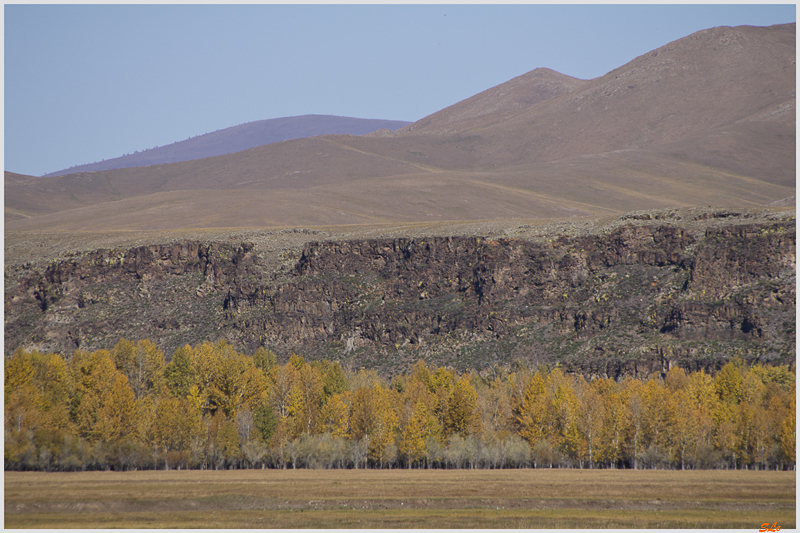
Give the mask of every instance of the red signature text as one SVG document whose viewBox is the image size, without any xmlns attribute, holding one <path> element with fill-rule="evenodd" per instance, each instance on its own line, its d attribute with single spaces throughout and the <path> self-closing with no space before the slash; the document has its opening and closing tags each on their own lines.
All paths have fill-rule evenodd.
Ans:
<svg viewBox="0 0 800 533">
<path fill-rule="evenodd" d="M 769 531 L 770 532 L 775 532 L 780 531 L 780 526 L 777 525 L 777 521 L 771 526 L 771 528 L 769 523 L 765 523 L 761 525 L 761 529 L 759 529 L 759 532 L 761 533 Z"/>
</svg>

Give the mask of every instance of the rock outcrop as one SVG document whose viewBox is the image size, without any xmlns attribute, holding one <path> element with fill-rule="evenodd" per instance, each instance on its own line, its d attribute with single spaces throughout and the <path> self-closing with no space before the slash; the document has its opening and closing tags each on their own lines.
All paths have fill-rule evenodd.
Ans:
<svg viewBox="0 0 800 533">
<path fill-rule="evenodd" d="M 679 365 L 691 370 L 719 368 L 730 356 L 783 364 L 795 362 L 795 220 L 751 221 L 736 218 L 698 233 L 675 223 L 624 217 L 622 222 L 592 234 L 575 237 L 555 234 L 539 241 L 463 236 L 312 242 L 282 258 L 283 270 L 249 242 L 184 242 L 119 250 L 100 250 L 55 262 L 44 268 L 24 266 L 6 274 L 5 313 L 5 354 L 21 347 L 62 352 L 110 347 L 121 338 L 150 338 L 168 353 L 186 343 L 226 339 L 245 352 L 267 345 L 283 356 L 295 351 L 309 357 L 325 357 L 395 373 L 419 358 L 456 367 L 480 369 L 517 360 L 558 365 L 587 374 L 607 376 L 645 375 Z"/>
</svg>

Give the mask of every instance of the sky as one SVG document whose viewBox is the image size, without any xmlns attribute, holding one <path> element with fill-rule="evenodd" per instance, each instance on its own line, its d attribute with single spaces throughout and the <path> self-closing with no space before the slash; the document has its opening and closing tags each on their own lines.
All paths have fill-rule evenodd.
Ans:
<svg viewBox="0 0 800 533">
<path fill-rule="evenodd" d="M 796 22 L 796 4 L 672 5 L 457 4 L 243 5 L 58 5 L 4 4 L 4 170 L 36 176 L 176 142 L 235 125 L 263 119 L 315 114 L 414 121 L 536 68 L 545 67 L 581 79 L 594 79 L 656 48 L 700 30 L 716 26 L 763 25 Z"/>
</svg>

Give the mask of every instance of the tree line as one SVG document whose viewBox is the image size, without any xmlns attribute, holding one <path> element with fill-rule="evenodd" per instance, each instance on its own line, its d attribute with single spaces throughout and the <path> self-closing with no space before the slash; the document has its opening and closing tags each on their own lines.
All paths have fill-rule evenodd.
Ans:
<svg viewBox="0 0 800 533">
<path fill-rule="evenodd" d="M 543 366 L 532 370 L 517 362 L 511 370 L 496 369 L 489 378 L 475 372 L 459 373 L 419 361 L 407 373 L 386 380 L 370 369 L 346 370 L 336 361 L 308 361 L 294 354 L 281 366 L 274 353 L 262 348 L 252 355 L 241 354 L 224 341 L 176 349 L 169 363 L 153 342 L 120 340 L 111 350 L 76 351 L 67 359 L 57 354 L 19 350 L 5 360 L 5 470 L 67 471 L 97 469 L 350 468 L 656 468 L 695 469 L 718 468 L 783 469 L 795 468 L 795 372 L 788 366 L 747 365 L 735 358 L 713 375 L 674 368 L 646 379 L 592 379 Z"/>
</svg>

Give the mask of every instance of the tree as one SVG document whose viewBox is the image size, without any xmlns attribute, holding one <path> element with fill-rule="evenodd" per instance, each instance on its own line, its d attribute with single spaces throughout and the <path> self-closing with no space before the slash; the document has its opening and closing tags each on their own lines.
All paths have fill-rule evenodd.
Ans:
<svg viewBox="0 0 800 533">
<path fill-rule="evenodd" d="M 267 384 L 267 397 L 269 403 L 276 415 L 280 418 L 284 418 L 288 416 L 289 404 L 290 395 L 294 384 L 299 378 L 299 371 L 293 366 L 288 364 L 283 366 L 274 366 L 268 377 Z"/>
<path fill-rule="evenodd" d="M 195 352 L 193 360 L 193 366 L 197 367 L 201 393 L 205 396 L 204 408 L 211 413 L 221 408 L 228 417 L 235 417 L 236 413 L 240 407 L 257 401 L 265 389 L 266 384 L 262 371 L 255 367 L 252 359 L 236 352 L 230 345 L 224 342 L 220 342 L 209 350 L 207 344 L 201 345 L 200 350 L 202 355 Z"/>
<path fill-rule="evenodd" d="M 711 415 L 714 425 L 714 429 L 713 442 L 716 449 L 720 451 L 723 457 L 729 457 L 735 469 L 737 464 L 736 430 L 738 414 L 735 404 L 727 401 L 723 401 L 718 403 Z"/>
<path fill-rule="evenodd" d="M 359 441 L 369 434 L 376 423 L 377 415 L 376 402 L 374 398 L 374 388 L 359 388 L 355 391 L 351 404 L 349 418 L 350 437 L 352 440 Z"/>
<path fill-rule="evenodd" d="M 697 417 L 697 425 L 696 429 L 698 450 L 709 449 L 713 446 L 713 437 L 714 423 L 712 415 L 717 405 L 720 401 L 716 392 L 713 378 L 701 370 L 690 375 L 687 387 L 687 391 L 689 395 Z"/>
<path fill-rule="evenodd" d="M 681 388 L 674 391 L 672 395 L 673 403 L 675 410 L 675 423 L 674 428 L 676 461 L 680 462 L 681 470 L 685 470 L 687 460 L 690 456 L 691 452 L 696 449 L 698 437 L 699 419 L 698 409 L 686 389 Z"/>
<path fill-rule="evenodd" d="M 126 376 L 137 400 L 154 391 L 158 391 L 163 383 L 163 377 L 165 368 L 164 353 L 154 344 L 148 340 L 142 340 L 135 344 L 125 339 L 121 339 L 111 351 L 117 369 Z"/>
<path fill-rule="evenodd" d="M 102 349 L 91 353 L 78 350 L 74 354 L 70 362 L 70 369 L 76 389 L 71 408 L 71 416 L 77 425 L 80 435 L 88 439 L 92 442 L 96 442 L 99 436 L 96 426 L 102 416 L 100 412 L 106 401 L 107 397 L 120 373 L 113 362 L 110 352 Z"/>
<path fill-rule="evenodd" d="M 213 416 L 207 415 L 206 421 L 207 429 L 207 439 L 206 450 L 207 456 L 211 461 L 215 469 L 223 468 L 227 466 L 235 466 L 240 458 L 240 442 L 238 433 L 233 422 L 221 410 L 216 412 Z"/>
<path fill-rule="evenodd" d="M 321 432 L 329 434 L 335 438 L 346 437 L 348 433 L 348 414 L 350 407 L 350 394 L 348 390 L 347 392 L 333 394 L 324 404 L 320 412 Z"/>
<path fill-rule="evenodd" d="M 495 433 L 501 432 L 506 433 L 510 431 L 513 418 L 510 399 L 508 382 L 496 376 L 489 385 L 475 391 L 478 393 L 478 406 L 481 418 L 481 425 L 488 431 Z"/>
<path fill-rule="evenodd" d="M 322 377 L 322 391 L 323 395 L 326 400 L 330 398 L 334 395 L 343 393 L 349 389 L 347 378 L 341 366 L 338 362 L 333 362 L 323 361 L 319 366 L 319 373 Z"/>
<path fill-rule="evenodd" d="M 671 368 L 663 380 L 654 375 L 648 381 L 597 379 L 588 382 L 580 376 L 566 375 L 558 368 L 530 373 L 523 365 L 507 376 L 495 373 L 493 381 L 440 368 L 432 371 L 420 360 L 407 375 L 393 377 L 390 387 L 375 371 L 344 372 L 339 364 L 326 361 L 309 363 L 296 354 L 281 367 L 273 353 L 261 348 L 251 359 L 224 342 L 177 349 L 166 367 L 162 355 L 149 340 L 134 344 L 123 339 L 112 350 L 76 351 L 67 363 L 60 355 L 20 350 L 5 360 L 5 460 L 7 469 L 44 469 L 190 467 L 202 464 L 218 468 L 272 464 L 284 467 L 384 467 L 399 458 L 406 466 L 506 467 L 527 465 L 532 457 L 535 466 L 600 464 L 645 467 L 713 468 L 722 466 L 766 468 L 793 467 L 796 459 L 795 380 L 791 367 L 746 366 L 735 358 L 714 375 Z"/>
<path fill-rule="evenodd" d="M 577 426 L 582 435 L 587 447 L 589 467 L 593 469 L 593 464 L 597 459 L 597 450 L 600 446 L 605 410 L 603 398 L 598 390 L 598 381 L 589 384 L 579 377 L 576 395 L 578 400 L 577 417 Z"/>
<path fill-rule="evenodd" d="M 426 456 L 428 443 L 431 439 L 438 440 L 440 428 L 435 418 L 424 402 L 420 401 L 414 407 L 413 413 L 405 427 L 401 433 L 398 449 L 407 459 L 407 464 L 410 468 L 413 463 L 420 463 Z"/>
<path fill-rule="evenodd" d="M 627 407 L 627 418 L 633 440 L 631 454 L 633 461 L 633 468 L 638 470 L 639 464 L 640 450 L 642 439 L 642 429 L 644 421 L 645 412 L 644 403 L 642 399 L 642 392 L 643 384 L 638 380 L 632 378 L 628 378 L 623 381 L 624 400 Z"/>
<path fill-rule="evenodd" d="M 264 443 L 269 444 L 276 429 L 279 420 L 269 404 L 263 403 L 254 410 L 254 424 L 258 438 Z"/>
<path fill-rule="evenodd" d="M 517 421 L 520 427 L 519 435 L 524 438 L 532 449 L 540 441 L 548 437 L 551 433 L 551 421 L 552 407 L 548 395 L 545 379 L 540 372 L 536 372 L 525 387 L 521 403 L 517 411 Z"/>
<path fill-rule="evenodd" d="M 47 354 L 41 359 L 36 371 L 36 385 L 41 398 L 40 408 L 43 415 L 42 426 L 52 430 L 64 431 L 69 430 L 69 401 L 74 389 L 67 364 L 58 354 Z"/>
<path fill-rule="evenodd" d="M 738 413 L 736 428 L 736 446 L 740 464 L 750 464 L 758 460 L 759 448 L 764 448 L 763 441 L 765 435 L 760 430 L 758 426 L 763 425 L 761 413 L 764 407 L 762 403 L 767 388 L 759 377 L 754 373 L 743 369 L 742 374 L 741 390 L 739 398 Z"/>
<path fill-rule="evenodd" d="M 253 356 L 253 361 L 256 367 L 262 370 L 265 375 L 268 375 L 277 365 L 277 356 L 273 352 L 262 347 L 259 347 Z"/>
<path fill-rule="evenodd" d="M 573 385 L 560 370 L 555 369 L 548 376 L 548 388 L 551 392 L 554 416 L 554 427 L 555 433 L 554 437 L 558 445 L 568 457 L 582 465 L 584 458 L 588 453 L 588 446 L 585 437 L 578 428 L 578 413 L 579 403 Z"/>
<path fill-rule="evenodd" d="M 439 367 L 431 377 L 430 381 L 431 385 L 431 392 L 437 397 L 437 404 L 435 408 L 435 412 L 443 428 L 447 426 L 448 403 L 453 388 L 454 380 L 453 374 L 443 367 Z"/>
<path fill-rule="evenodd" d="M 376 383 L 371 389 L 360 388 L 356 390 L 351 407 L 350 418 L 351 440 L 360 441 L 368 436 L 368 457 L 382 467 L 384 463 L 393 458 L 394 446 L 394 433 L 398 425 L 398 418 L 393 404 L 396 403 L 392 397 L 396 392 L 388 390 Z"/>
<path fill-rule="evenodd" d="M 420 359 L 413 365 L 410 377 L 410 381 L 416 381 L 423 384 L 432 394 L 435 390 L 432 380 L 432 377 L 429 369 L 424 361 Z"/>
<path fill-rule="evenodd" d="M 601 437 L 597 452 L 597 462 L 607 462 L 611 468 L 616 467 L 625 457 L 626 437 L 629 431 L 629 423 L 628 411 L 623 394 L 618 384 L 610 379 L 596 380 L 598 390 L 602 396 L 603 406 L 603 418 L 600 431 Z"/>
<path fill-rule="evenodd" d="M 650 462 L 650 466 L 665 466 L 669 464 L 672 456 L 674 425 L 676 416 L 674 403 L 668 391 L 658 379 L 652 377 L 642 387 L 640 396 L 643 410 L 642 431 L 642 440 Z"/>
<path fill-rule="evenodd" d="M 780 446 L 783 457 L 789 464 L 796 464 L 796 397 L 794 383 L 791 388 L 790 404 L 787 413 L 782 422 L 780 428 Z"/>
<path fill-rule="evenodd" d="M 457 433 L 463 436 L 470 434 L 476 434 L 480 432 L 480 421 L 477 402 L 477 395 L 467 376 L 462 376 L 454 384 L 447 400 L 447 409 L 445 419 L 445 432 L 446 436 Z"/>
<path fill-rule="evenodd" d="M 317 369 L 308 363 L 303 363 L 299 370 L 298 377 L 295 383 L 295 390 L 299 395 L 299 403 L 293 403 L 293 409 L 290 410 L 290 414 L 295 417 L 300 433 L 314 434 L 319 433 L 319 425 L 320 411 L 324 396 L 324 385 L 322 377 Z"/>
<path fill-rule="evenodd" d="M 685 371 L 681 367 L 675 366 L 668 371 L 664 381 L 667 389 L 673 393 L 687 388 L 689 383 L 689 379 Z"/>
<path fill-rule="evenodd" d="M 164 375 L 165 381 L 169 389 L 176 398 L 185 398 L 189 396 L 192 386 L 198 387 L 198 377 L 196 371 L 192 365 L 191 356 L 191 347 L 187 345 L 181 348 L 176 349 L 169 364 L 165 366 Z"/>
<path fill-rule="evenodd" d="M 36 361 L 40 356 L 37 351 L 29 352 L 22 350 L 17 350 L 11 357 L 5 360 L 4 371 L 4 401 L 8 404 L 9 396 L 15 391 L 26 386 L 33 386 L 37 365 Z"/>
<path fill-rule="evenodd" d="M 69 429 L 69 400 L 73 389 L 68 367 L 60 356 L 53 354 L 42 354 L 36 351 L 29 352 L 18 350 L 5 363 L 4 385 L 6 429 L 13 428 L 15 432 L 27 429 L 37 429 L 47 431 L 65 431 Z"/>
<path fill-rule="evenodd" d="M 127 377 L 122 374 L 117 374 L 110 390 L 102 392 L 98 397 L 101 401 L 101 405 L 98 410 L 97 420 L 92 433 L 94 440 L 109 443 L 116 443 L 135 434 L 137 421 L 136 401 L 133 390 L 129 384 Z"/>
<path fill-rule="evenodd" d="M 184 398 L 162 397 L 158 402 L 153 423 L 150 428 L 149 441 L 165 455 L 165 468 L 169 469 L 171 463 L 181 464 L 188 467 L 190 463 L 190 451 L 205 439 L 206 428 L 204 424 L 199 410 Z"/>
<path fill-rule="evenodd" d="M 733 404 L 739 403 L 742 392 L 742 383 L 741 360 L 735 359 L 724 365 L 714 378 L 714 384 L 718 397 L 721 401 Z"/>
</svg>

